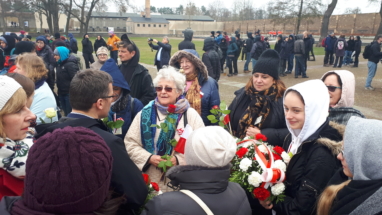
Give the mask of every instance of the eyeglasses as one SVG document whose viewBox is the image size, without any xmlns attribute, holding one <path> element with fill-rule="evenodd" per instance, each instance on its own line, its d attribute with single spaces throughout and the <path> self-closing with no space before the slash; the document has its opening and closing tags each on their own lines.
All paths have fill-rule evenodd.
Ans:
<svg viewBox="0 0 382 215">
<path fill-rule="evenodd" d="M 119 95 L 115 94 L 110 96 L 101 97 L 99 98 L 104 99 L 110 98 L 119 97 L 117 96 Z"/>
<path fill-rule="evenodd" d="M 170 93 L 170 91 L 171 93 L 173 89 L 177 89 L 176 88 L 166 87 L 155 87 L 156 92 L 161 92 L 164 88 L 165 90 L 165 91 Z"/>
<path fill-rule="evenodd" d="M 326 86 L 330 92 L 333 92 L 337 89 L 343 89 L 341 87 L 331 86 Z"/>
</svg>

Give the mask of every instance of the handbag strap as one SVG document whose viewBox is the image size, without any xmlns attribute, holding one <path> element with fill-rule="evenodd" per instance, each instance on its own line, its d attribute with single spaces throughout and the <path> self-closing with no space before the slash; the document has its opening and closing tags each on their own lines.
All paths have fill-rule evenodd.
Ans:
<svg viewBox="0 0 382 215">
<path fill-rule="evenodd" d="M 179 191 L 185 194 L 191 198 L 204 210 L 207 215 L 213 215 L 213 213 L 205 203 L 196 195 L 191 191 L 189 190 L 181 190 Z"/>
</svg>

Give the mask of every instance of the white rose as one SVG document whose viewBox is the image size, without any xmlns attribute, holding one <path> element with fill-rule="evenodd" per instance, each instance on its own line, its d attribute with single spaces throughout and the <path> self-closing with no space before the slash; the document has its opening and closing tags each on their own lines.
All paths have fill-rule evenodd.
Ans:
<svg viewBox="0 0 382 215">
<path fill-rule="evenodd" d="M 250 166 L 252 165 L 252 161 L 251 160 L 247 158 L 243 158 L 241 161 L 239 166 L 242 171 L 247 171 Z"/>
<path fill-rule="evenodd" d="M 254 186 L 255 187 L 259 187 L 260 185 L 261 182 L 262 184 L 261 175 L 257 172 L 252 171 L 254 172 L 250 173 L 252 174 L 248 176 L 248 183 Z"/>
<path fill-rule="evenodd" d="M 57 111 L 53 108 L 48 108 L 44 110 L 46 117 L 51 118 L 56 117 L 57 113 Z"/>
<path fill-rule="evenodd" d="M 273 195 L 277 196 L 283 193 L 285 189 L 285 185 L 282 183 L 278 183 L 276 184 L 271 187 L 271 191 Z"/>
<path fill-rule="evenodd" d="M 159 190 L 158 192 L 158 196 L 159 195 L 163 194 L 163 192 Z"/>
<path fill-rule="evenodd" d="M 286 171 L 286 164 L 282 161 L 280 160 L 276 160 L 278 161 L 275 161 L 274 166 L 272 167 L 277 168 L 284 172 Z"/>
<path fill-rule="evenodd" d="M 263 145 L 259 145 L 258 148 L 262 153 L 267 154 L 268 154 L 268 152 L 267 148 Z"/>
<path fill-rule="evenodd" d="M 284 162 L 288 164 L 291 158 L 288 153 L 287 154 L 284 150 L 284 152 L 282 152 L 281 156 Z"/>
</svg>

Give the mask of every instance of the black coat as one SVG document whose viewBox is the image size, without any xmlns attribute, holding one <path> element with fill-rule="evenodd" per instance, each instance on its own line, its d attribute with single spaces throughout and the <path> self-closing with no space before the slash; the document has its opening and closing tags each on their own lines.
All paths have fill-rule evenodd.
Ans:
<svg viewBox="0 0 382 215">
<path fill-rule="evenodd" d="M 279 56 L 280 54 L 280 59 L 285 60 L 286 60 L 290 57 L 289 56 L 287 52 L 287 49 L 288 43 L 285 41 L 284 40 L 281 44 L 281 50 Z"/>
<path fill-rule="evenodd" d="M 68 126 L 77 127 L 81 126 L 90 129 L 102 137 L 110 149 L 113 157 L 113 165 L 110 188 L 117 194 L 120 196 L 125 195 L 128 207 L 132 209 L 137 209 L 144 204 L 148 191 L 141 173 L 135 164 L 131 160 L 128 155 L 123 140 L 109 132 L 107 127 L 103 123 L 102 121 L 75 114 L 71 114 L 67 117 L 61 118 L 58 122 L 50 124 L 42 124 L 36 127 L 37 135 L 35 136 L 36 140 L 48 132 L 52 132 L 56 129 Z"/>
<path fill-rule="evenodd" d="M 193 31 L 191 30 L 186 30 L 184 33 L 184 40 L 178 44 L 178 50 L 191 49 L 195 50 L 195 45 L 196 44 L 192 43 Z"/>
<path fill-rule="evenodd" d="M 238 49 L 235 54 L 235 57 L 239 57 L 240 54 L 243 46 L 243 42 L 240 38 L 236 40 L 236 44 L 238 48 Z"/>
<path fill-rule="evenodd" d="M 272 101 L 270 105 L 271 105 L 270 112 L 260 129 L 262 134 L 264 134 L 268 139 L 269 144 L 276 146 L 276 145 L 281 146 L 286 136 L 289 132 L 286 125 L 284 113 L 283 102 L 283 98 L 278 98 L 277 101 Z M 251 101 L 250 97 L 245 93 L 245 89 L 244 87 L 234 93 L 236 96 L 228 108 L 231 111 L 230 116 L 232 129 L 233 133 L 239 129 L 239 121 L 242 117 L 249 105 Z M 256 119 L 252 120 L 255 121 Z"/>
<path fill-rule="evenodd" d="M 277 213 L 279 215 L 295 215 L 316 214 L 315 211 L 316 202 L 331 178 L 340 166 L 340 162 L 336 159 L 336 155 L 334 153 L 339 151 L 341 146 L 338 142 L 342 141 L 342 135 L 326 121 L 317 131 L 306 140 L 303 143 L 298 149 L 296 154 L 292 158 L 287 166 L 286 179 L 285 201 L 277 203 L 273 202 L 274 206 L 273 208 Z M 284 150 L 288 151 L 292 138 L 290 134 L 285 139 L 283 146 Z"/>
<path fill-rule="evenodd" d="M 103 40 L 102 36 L 100 40 L 96 39 L 94 43 L 94 52 L 96 53 L 98 49 L 99 48 L 103 46 L 107 48 L 107 45 L 104 39 Z"/>
<path fill-rule="evenodd" d="M 275 45 L 274 50 L 278 52 L 280 55 L 282 47 L 283 46 L 281 46 L 283 42 L 283 40 L 281 39 L 279 40 L 275 43 Z"/>
<path fill-rule="evenodd" d="M 375 42 L 373 42 L 371 46 L 371 54 L 368 60 L 369 61 L 373 62 L 377 64 L 378 64 L 378 63 L 382 57 L 381 47 L 379 43 Z"/>
<path fill-rule="evenodd" d="M 80 70 L 78 66 L 76 57 L 70 55 L 68 59 L 65 60 L 60 64 L 56 67 L 56 73 L 57 81 L 58 95 L 62 95 L 69 94 L 69 90 L 71 81 L 77 72 Z"/>
<path fill-rule="evenodd" d="M 186 166 L 177 166 L 170 169 L 167 175 L 171 180 L 171 185 L 175 187 L 179 186 L 179 188 L 189 190 L 199 197 L 215 215 L 231 215 L 235 214 L 240 215 L 250 215 L 251 211 L 245 192 L 237 183 L 229 182 L 228 180 L 230 173 L 230 165 L 218 168 L 212 168 L 192 166 Z M 168 192 L 158 196 L 149 201 L 146 205 L 146 209 L 141 215 L 163 215 L 167 214 L 188 215 L 200 215 L 205 213 L 201 207 L 192 199 L 188 196 L 178 191 L 176 192 Z"/>
<path fill-rule="evenodd" d="M 248 38 L 246 39 L 244 44 L 246 52 L 249 53 L 247 52 L 251 52 L 252 47 L 254 43 L 254 39 L 251 32 L 248 32 L 247 34 Z"/>
<path fill-rule="evenodd" d="M 351 52 L 355 51 L 355 40 L 350 40 L 350 38 L 347 42 L 348 46 L 346 48 L 347 51 L 351 51 Z"/>
<path fill-rule="evenodd" d="M 221 61 L 220 60 L 219 55 L 215 50 L 215 43 L 213 39 L 211 38 L 206 38 L 204 41 L 204 45 L 203 49 L 205 52 L 202 57 L 202 61 L 207 68 L 208 74 L 211 77 L 216 80 L 219 80 L 220 76 Z"/>
<path fill-rule="evenodd" d="M 292 54 L 294 54 L 294 44 L 295 42 L 294 37 L 292 34 L 293 39 L 291 40 L 290 38 L 292 37 L 290 36 L 288 41 L 285 43 L 287 43 L 286 50 L 285 48 L 286 52 L 285 52 L 288 57 Z"/>
<path fill-rule="evenodd" d="M 169 62 L 171 55 L 171 45 L 167 43 L 168 44 L 161 43 L 163 42 L 157 42 L 158 45 L 154 45 L 151 43 L 149 43 L 150 47 L 155 50 L 159 50 L 158 51 L 155 56 L 154 63 L 154 65 L 160 64 L 159 66 L 161 67 L 169 64 Z M 157 61 L 157 56 L 160 49 L 161 47 L 162 49 L 161 51 L 160 62 Z"/>
<path fill-rule="evenodd" d="M 357 53 L 359 53 L 357 54 L 361 53 L 362 41 L 360 40 L 356 40 L 355 43 L 355 47 L 354 48 L 356 52 Z"/>
<path fill-rule="evenodd" d="M 303 39 L 304 43 L 305 51 L 305 55 L 309 55 L 309 53 L 311 50 L 312 46 L 312 42 L 311 38 L 308 37 Z"/>
<path fill-rule="evenodd" d="M 39 51 L 36 48 L 36 54 L 43 59 L 45 65 L 47 70 L 48 70 L 48 77 L 46 81 L 51 89 L 54 89 L 55 81 L 55 73 L 54 69 L 56 65 L 56 62 L 53 56 L 53 53 L 50 46 L 46 44 L 45 45 L 43 49 Z"/>
<path fill-rule="evenodd" d="M 93 48 L 92 43 L 88 38 L 84 38 L 82 41 L 82 45 L 83 47 L 82 52 L 85 54 L 92 54 L 93 52 Z"/>
</svg>

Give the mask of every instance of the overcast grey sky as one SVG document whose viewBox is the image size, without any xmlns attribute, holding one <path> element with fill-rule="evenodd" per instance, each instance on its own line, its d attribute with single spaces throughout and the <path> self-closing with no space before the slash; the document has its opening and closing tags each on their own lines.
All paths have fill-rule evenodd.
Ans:
<svg viewBox="0 0 382 215">
<path fill-rule="evenodd" d="M 362 13 L 374 13 L 379 12 L 380 6 L 379 4 L 369 4 L 367 0 L 338 0 L 337 6 L 333 14 L 342 14 L 346 8 L 353 8 L 360 7 Z M 151 0 L 151 5 L 157 7 L 176 7 L 183 3 L 184 7 L 190 0 L 155 0 Z M 253 1 L 253 6 L 257 8 L 266 8 L 267 6 L 273 0 L 263 0 L 261 1 Z M 191 2 L 193 2 L 199 7 L 204 6 L 206 7 L 215 0 L 191 0 Z M 134 4 L 143 7 L 145 3 L 145 0 L 129 0 Z M 226 8 L 230 8 L 233 1 L 221 0 Z M 332 0 L 322 0 L 323 4 L 328 4 Z M 112 10 L 112 8 L 109 9 Z"/>
</svg>

